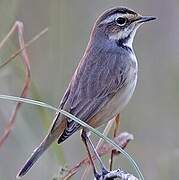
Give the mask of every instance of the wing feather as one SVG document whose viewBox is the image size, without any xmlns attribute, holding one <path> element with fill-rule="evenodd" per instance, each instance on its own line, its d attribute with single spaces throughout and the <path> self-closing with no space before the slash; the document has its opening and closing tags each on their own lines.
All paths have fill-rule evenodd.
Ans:
<svg viewBox="0 0 179 180">
<path fill-rule="evenodd" d="M 122 54 L 110 52 L 100 52 L 99 54 L 87 56 L 82 59 L 74 75 L 66 93 L 66 94 L 62 100 L 61 104 L 62 104 L 61 108 L 69 112 L 75 116 L 86 122 L 95 115 L 110 101 L 111 97 L 115 95 L 119 90 L 126 83 L 127 77 L 130 67 L 126 62 L 124 57 L 126 55 Z M 68 137 L 78 129 L 79 125 L 74 122 L 69 118 L 67 121 L 67 126 L 59 141 L 61 142 Z"/>
</svg>

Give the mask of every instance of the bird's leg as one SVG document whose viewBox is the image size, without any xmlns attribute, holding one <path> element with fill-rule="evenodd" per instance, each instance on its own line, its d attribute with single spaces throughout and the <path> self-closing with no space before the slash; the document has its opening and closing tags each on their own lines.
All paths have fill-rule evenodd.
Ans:
<svg viewBox="0 0 179 180">
<path fill-rule="evenodd" d="M 95 155 L 99 162 L 102 170 L 102 174 L 103 176 L 107 174 L 109 172 L 104 165 L 101 159 L 94 146 L 91 140 L 87 134 L 85 130 L 84 129 L 82 133 L 85 133 L 86 135 L 86 141 L 88 141 L 93 150 Z"/>
<path fill-rule="evenodd" d="M 95 155 L 99 162 L 102 170 L 102 175 L 106 175 L 106 174 L 110 172 L 107 170 L 100 157 L 96 150 L 96 149 L 93 144 L 90 138 L 89 137 L 88 135 L 87 137 L 88 141 L 90 144 L 93 150 Z"/>
<path fill-rule="evenodd" d="M 82 141 L 84 142 L 86 149 L 87 150 L 90 161 L 91 164 L 93 169 L 94 175 L 96 179 L 97 180 L 101 177 L 100 176 L 97 172 L 92 158 L 89 148 L 87 143 L 88 137 L 88 136 L 85 130 L 83 128 L 81 135 Z"/>
<path fill-rule="evenodd" d="M 118 114 L 115 118 L 115 123 L 114 121 L 115 126 L 114 124 L 114 130 L 113 137 L 114 139 L 117 135 L 120 124 L 120 114 Z M 111 156 L 109 162 L 109 168 L 111 172 L 112 170 L 114 156 L 116 150 L 113 149 L 111 152 Z"/>
</svg>

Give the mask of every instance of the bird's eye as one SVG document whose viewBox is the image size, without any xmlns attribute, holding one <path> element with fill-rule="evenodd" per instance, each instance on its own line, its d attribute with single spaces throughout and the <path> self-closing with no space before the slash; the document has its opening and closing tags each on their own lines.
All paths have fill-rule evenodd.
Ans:
<svg viewBox="0 0 179 180">
<path fill-rule="evenodd" d="M 116 17 L 116 21 L 117 25 L 122 26 L 124 26 L 127 22 L 127 18 L 122 17 L 118 17 L 117 19 Z"/>
</svg>

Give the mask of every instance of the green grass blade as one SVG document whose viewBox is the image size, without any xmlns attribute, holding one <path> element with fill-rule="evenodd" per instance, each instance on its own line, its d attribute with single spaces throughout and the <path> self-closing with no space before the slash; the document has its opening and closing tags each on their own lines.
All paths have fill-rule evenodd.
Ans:
<svg viewBox="0 0 179 180">
<path fill-rule="evenodd" d="M 59 112 L 70 118 L 81 125 L 82 126 L 89 129 L 91 131 L 95 134 L 102 138 L 107 142 L 110 144 L 123 154 L 129 161 L 132 165 L 136 171 L 138 175 L 140 180 L 144 180 L 144 178 L 137 164 L 129 154 L 120 147 L 114 142 L 112 140 L 105 136 L 97 130 L 93 128 L 78 118 L 67 112 L 63 110 L 58 109 L 46 103 L 40 101 L 36 101 L 31 99 L 23 98 L 12 96 L 4 95 L 0 95 L 0 99 L 2 99 L 14 101 L 18 101 L 26 103 L 43 107 L 53 110 L 57 112 Z"/>
</svg>

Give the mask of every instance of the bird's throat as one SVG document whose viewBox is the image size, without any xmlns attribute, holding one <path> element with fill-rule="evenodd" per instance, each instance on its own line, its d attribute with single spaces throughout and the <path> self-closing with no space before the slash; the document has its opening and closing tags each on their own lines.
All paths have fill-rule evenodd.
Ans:
<svg viewBox="0 0 179 180">
<path fill-rule="evenodd" d="M 122 47 L 124 49 L 128 51 L 133 52 L 132 43 L 133 40 L 129 39 L 131 38 L 130 35 L 130 34 L 126 37 L 127 38 L 121 39 L 116 40 L 116 43 L 118 47 Z"/>
</svg>

